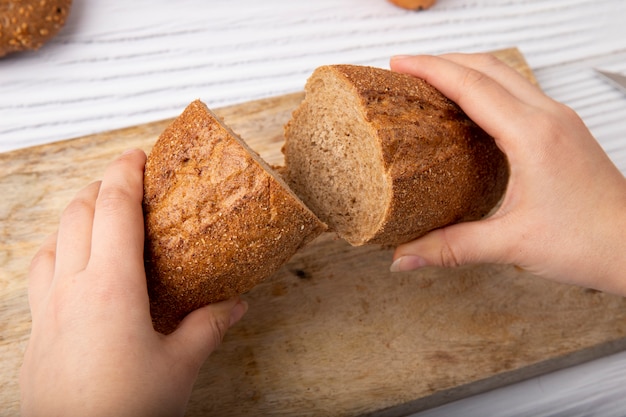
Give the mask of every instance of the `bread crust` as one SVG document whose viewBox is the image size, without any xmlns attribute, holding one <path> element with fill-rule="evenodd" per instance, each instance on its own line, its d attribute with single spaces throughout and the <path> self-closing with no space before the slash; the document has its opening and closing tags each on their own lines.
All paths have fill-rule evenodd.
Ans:
<svg viewBox="0 0 626 417">
<path fill-rule="evenodd" d="M 72 0 L 49 0 L 45 1 L 35 0 L 25 0 L 21 1 L 10 0 L 0 2 L 0 57 L 18 51 L 39 49 L 43 44 L 56 35 L 65 24 L 72 4 Z"/>
<path fill-rule="evenodd" d="M 479 127 L 454 103 L 425 81 L 411 76 L 377 68 L 348 65 L 334 65 L 317 68 L 306 85 L 324 86 L 323 80 L 332 77 L 340 79 L 358 99 L 360 120 L 371 131 L 379 149 L 388 191 L 380 222 L 371 231 L 364 228 L 355 236 L 338 229 L 338 234 L 354 245 L 370 244 L 398 245 L 417 238 L 434 229 L 460 222 L 480 219 L 489 213 L 502 197 L 508 181 L 508 162 L 491 137 Z M 286 143 L 284 147 L 287 179 L 290 184 L 298 183 L 290 178 L 297 175 L 298 167 L 290 166 L 294 147 L 289 142 L 307 139 L 292 132 L 290 126 L 296 123 L 293 118 L 286 127 Z M 355 195 L 354 198 L 384 198 L 380 196 Z M 332 126 L 338 132 L 349 128 L 343 126 Z M 307 117 L 297 110 L 292 117 Z M 319 218 L 325 219 L 325 213 L 318 213 Z M 311 157 L 311 163 L 315 163 L 316 157 Z M 339 181 L 350 181 L 346 178 Z"/>
<path fill-rule="evenodd" d="M 144 174 L 145 260 L 151 308 L 155 330 L 170 333 L 187 313 L 204 305 L 224 300 L 245 292 L 272 274 L 300 248 L 325 230 L 325 226 L 287 189 L 285 184 L 231 131 L 218 120 L 202 102 L 194 101 L 160 136 L 148 158 Z"/>
</svg>

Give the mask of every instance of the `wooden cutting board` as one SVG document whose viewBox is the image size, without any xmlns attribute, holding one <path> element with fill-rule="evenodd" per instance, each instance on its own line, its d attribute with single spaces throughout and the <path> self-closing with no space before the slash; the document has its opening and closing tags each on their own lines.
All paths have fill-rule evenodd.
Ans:
<svg viewBox="0 0 626 417">
<path fill-rule="evenodd" d="M 486 265 L 449 269 L 432 268 L 412 273 L 389 274 L 392 250 L 374 246 L 354 248 L 327 233 L 299 253 L 275 275 L 245 296 L 251 306 L 245 318 L 228 333 L 222 346 L 210 357 L 201 372 L 189 405 L 188 416 L 259 416 L 263 415 L 350 416 L 362 415 L 399 416 L 624 349 L 626 345 L 626 301 L 622 298 L 584 289 L 547 282 L 512 267 Z M 100 177 L 106 165 L 126 148 L 139 147 L 148 151 L 169 120 L 61 142 L 0 154 L 0 223 L 0 410 L 15 416 L 19 406 L 18 371 L 30 329 L 25 276 L 29 262 L 44 237 L 55 230 L 60 212 L 81 187 Z M 303 96 L 299 93 L 217 109 L 219 115 L 270 163 L 281 164 L 282 127 Z M 532 74 L 517 49 L 495 53 L 530 78 Z"/>
</svg>

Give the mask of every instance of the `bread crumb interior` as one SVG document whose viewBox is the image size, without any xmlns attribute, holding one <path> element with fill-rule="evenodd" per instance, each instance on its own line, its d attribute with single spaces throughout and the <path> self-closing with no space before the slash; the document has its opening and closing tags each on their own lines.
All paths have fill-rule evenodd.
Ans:
<svg viewBox="0 0 626 417">
<path fill-rule="evenodd" d="M 381 153 L 374 135 L 360 110 L 362 106 L 357 95 L 345 81 L 338 76 L 326 74 L 325 78 L 318 77 L 310 79 L 305 101 L 296 111 L 286 131 L 288 137 L 285 152 L 289 184 L 317 216 L 350 243 L 360 244 L 374 233 L 382 220 L 388 197 L 388 192 Z"/>
</svg>

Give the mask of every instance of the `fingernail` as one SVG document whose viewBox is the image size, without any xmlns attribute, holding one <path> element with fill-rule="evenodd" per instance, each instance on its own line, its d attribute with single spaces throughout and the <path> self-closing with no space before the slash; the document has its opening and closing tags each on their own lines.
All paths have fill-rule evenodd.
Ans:
<svg viewBox="0 0 626 417">
<path fill-rule="evenodd" d="M 400 60 L 407 59 L 412 57 L 412 55 L 395 55 L 391 57 L 392 62 L 393 61 L 396 60 Z"/>
<path fill-rule="evenodd" d="M 399 272 L 410 271 L 418 269 L 427 266 L 428 264 L 425 259 L 421 257 L 413 255 L 405 255 L 407 256 L 402 256 L 395 260 L 390 267 L 390 272 Z"/>
<path fill-rule="evenodd" d="M 248 309 L 248 303 L 245 301 L 241 300 L 235 305 L 231 311 L 230 316 L 229 327 L 230 327 L 237 323 L 243 316 L 247 311 Z"/>
</svg>

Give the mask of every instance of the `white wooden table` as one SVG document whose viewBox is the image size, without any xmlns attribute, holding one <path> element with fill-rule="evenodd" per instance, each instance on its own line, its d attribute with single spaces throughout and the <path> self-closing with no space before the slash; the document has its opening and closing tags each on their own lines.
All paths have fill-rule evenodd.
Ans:
<svg viewBox="0 0 626 417">
<path fill-rule="evenodd" d="M 66 28 L 40 51 L 0 58 L 0 152 L 76 137 L 176 116 L 192 99 L 199 98 L 214 107 L 301 90 L 308 75 L 320 64 L 353 63 L 387 67 L 390 55 L 398 54 L 486 51 L 516 46 L 524 53 L 545 93 L 576 109 L 621 171 L 626 173 L 626 97 L 595 75 L 593 67 L 626 73 L 626 2 L 622 0 L 439 0 L 434 8 L 419 13 L 401 10 L 382 0 L 318 0 L 305 2 L 289 0 L 235 0 L 231 1 L 203 0 L 133 0 L 75 0 Z M 626 356 L 624 352 L 420 413 L 419 416 L 588 416 L 626 416 Z"/>
</svg>

